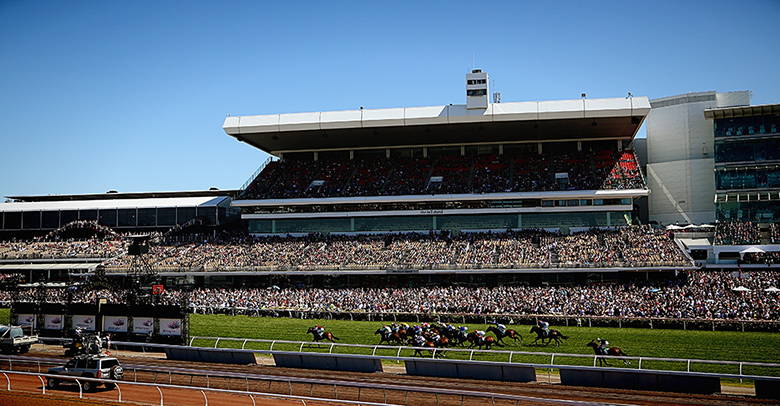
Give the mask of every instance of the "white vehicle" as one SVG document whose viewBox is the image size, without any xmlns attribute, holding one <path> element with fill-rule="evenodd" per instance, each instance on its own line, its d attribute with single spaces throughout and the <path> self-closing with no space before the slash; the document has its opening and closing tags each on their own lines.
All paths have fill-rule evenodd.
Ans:
<svg viewBox="0 0 780 406">
<path fill-rule="evenodd" d="M 116 383 L 110 381 L 119 381 L 123 380 L 123 369 L 119 362 L 116 358 L 103 354 L 79 355 L 70 360 L 63 366 L 53 367 L 48 370 L 46 374 L 55 375 L 60 375 L 72 377 L 79 377 L 103 379 L 106 382 L 84 381 L 80 382 L 83 390 L 88 392 L 93 390 L 98 386 L 103 385 L 108 389 L 115 389 Z M 58 387 L 60 383 L 77 383 L 72 379 L 59 379 L 51 377 L 47 379 L 47 388 L 54 389 Z"/>
<path fill-rule="evenodd" d="M 4 353 L 11 353 L 15 352 L 24 353 L 28 352 L 32 344 L 38 343 L 38 336 L 34 335 L 28 336 L 24 335 L 23 329 L 19 326 L 14 326 L 0 325 L 0 350 Z"/>
</svg>

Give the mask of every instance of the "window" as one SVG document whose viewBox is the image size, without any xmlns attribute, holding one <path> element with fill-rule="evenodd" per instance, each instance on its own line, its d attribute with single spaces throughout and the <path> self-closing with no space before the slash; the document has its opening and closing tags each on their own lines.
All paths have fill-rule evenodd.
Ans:
<svg viewBox="0 0 780 406">
<path fill-rule="evenodd" d="M 42 214 L 42 222 L 41 227 L 47 229 L 55 229 L 59 227 L 59 212 L 55 211 L 43 211 Z"/>
<path fill-rule="evenodd" d="M 474 89 L 470 90 L 467 90 L 467 96 L 473 97 L 484 96 L 486 95 L 487 90 L 485 89 Z"/>
<path fill-rule="evenodd" d="M 138 209 L 138 226 L 156 226 L 156 208 L 147 208 L 143 209 Z"/>
<path fill-rule="evenodd" d="M 99 223 L 108 227 L 116 227 L 117 223 L 117 209 L 110 209 L 106 210 L 99 210 Z"/>
<path fill-rule="evenodd" d="M 39 210 L 34 212 L 23 212 L 23 228 L 28 229 L 36 229 L 40 228 L 40 214 Z"/>
<path fill-rule="evenodd" d="M 136 209 L 120 209 L 118 215 L 119 216 L 118 225 L 121 227 L 136 227 Z"/>
</svg>

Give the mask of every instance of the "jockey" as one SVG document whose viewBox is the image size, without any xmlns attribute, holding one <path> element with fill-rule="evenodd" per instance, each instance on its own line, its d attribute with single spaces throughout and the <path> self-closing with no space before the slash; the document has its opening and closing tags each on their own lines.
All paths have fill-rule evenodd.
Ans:
<svg viewBox="0 0 780 406">
<path fill-rule="evenodd" d="M 392 330 L 390 326 L 384 325 L 383 326 L 381 329 L 381 330 L 383 333 L 383 334 L 387 335 L 391 334 Z"/>
<path fill-rule="evenodd" d="M 545 321 L 541 320 L 539 320 L 537 321 L 539 329 L 542 329 L 543 334 L 546 338 L 549 334 L 549 323 Z"/>
<path fill-rule="evenodd" d="M 415 335 L 414 341 L 416 344 L 416 345 L 420 346 L 425 342 L 425 338 L 421 335 L 417 335 L 416 337 Z"/>
<path fill-rule="evenodd" d="M 480 341 L 484 341 L 485 333 L 485 331 L 479 330 L 475 330 L 475 333 L 477 337 Z"/>
<path fill-rule="evenodd" d="M 399 328 L 399 325 L 395 322 L 391 324 L 390 328 L 392 332 L 398 332 Z"/>
<path fill-rule="evenodd" d="M 438 342 L 441 337 L 439 334 L 435 334 L 431 336 L 430 341 L 434 342 Z"/>
<path fill-rule="evenodd" d="M 401 323 L 400 328 L 400 329 L 407 330 L 409 329 L 409 325 L 408 324 L 404 322 L 405 323 Z"/>
<path fill-rule="evenodd" d="M 314 330 L 318 335 L 322 335 L 323 334 L 325 330 L 322 326 L 318 325 L 315 325 Z"/>
<path fill-rule="evenodd" d="M 458 329 L 461 336 L 465 337 L 467 334 L 468 327 L 466 326 L 460 326 Z"/>
<path fill-rule="evenodd" d="M 430 329 L 430 324 L 426 322 L 425 322 L 421 323 L 421 325 L 422 329 L 427 331 L 428 330 Z"/>
<path fill-rule="evenodd" d="M 423 331 L 422 327 L 417 325 L 414 325 L 413 328 L 413 332 L 415 336 L 418 336 L 422 335 L 422 331 Z"/>
<path fill-rule="evenodd" d="M 502 335 L 504 334 L 506 330 L 506 326 L 503 324 L 501 324 L 497 321 L 495 322 L 496 326 Z"/>
<path fill-rule="evenodd" d="M 606 339 L 597 338 L 595 342 L 599 345 L 598 347 L 601 352 L 603 355 L 607 355 L 607 350 L 609 343 Z"/>
</svg>

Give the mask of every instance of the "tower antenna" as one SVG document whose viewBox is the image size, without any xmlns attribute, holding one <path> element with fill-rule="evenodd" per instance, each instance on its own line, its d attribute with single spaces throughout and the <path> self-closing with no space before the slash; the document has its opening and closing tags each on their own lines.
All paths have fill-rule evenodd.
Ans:
<svg viewBox="0 0 780 406">
<path fill-rule="evenodd" d="M 497 89 L 495 85 L 495 80 L 493 80 L 493 87 L 494 91 L 492 95 L 493 97 L 493 103 L 496 104 L 501 102 L 501 95 L 498 91 L 497 93 Z"/>
</svg>

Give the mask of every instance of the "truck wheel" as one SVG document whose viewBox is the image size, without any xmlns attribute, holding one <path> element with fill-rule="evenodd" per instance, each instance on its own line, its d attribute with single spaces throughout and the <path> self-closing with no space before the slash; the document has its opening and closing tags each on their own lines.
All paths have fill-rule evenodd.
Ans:
<svg viewBox="0 0 780 406">
<path fill-rule="evenodd" d="M 20 349 L 20 353 L 25 353 L 29 352 L 30 348 L 30 345 L 25 345 L 27 346 L 22 346 Z"/>
<path fill-rule="evenodd" d="M 56 389 L 59 385 L 59 383 L 57 379 L 53 378 L 48 378 L 46 384 L 47 388 L 52 389 Z"/>
<path fill-rule="evenodd" d="M 84 392 L 90 392 L 94 390 L 95 388 L 95 384 L 91 381 L 83 381 L 81 385 Z"/>
</svg>

